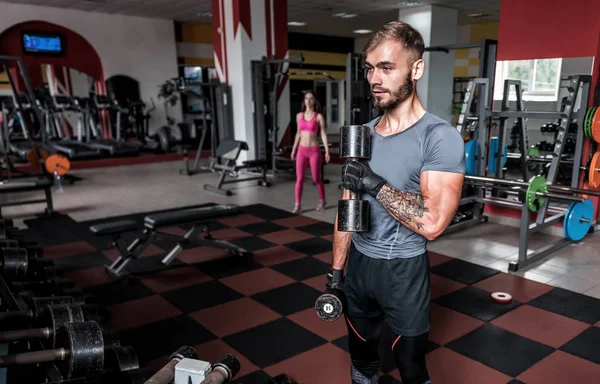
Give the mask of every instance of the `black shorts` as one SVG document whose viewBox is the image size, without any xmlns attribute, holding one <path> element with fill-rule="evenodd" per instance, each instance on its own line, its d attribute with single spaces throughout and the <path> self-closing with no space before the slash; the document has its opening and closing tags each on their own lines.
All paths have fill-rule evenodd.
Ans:
<svg viewBox="0 0 600 384">
<path fill-rule="evenodd" d="M 411 258 L 383 259 L 375 259 L 364 255 L 352 244 L 350 250 L 344 289 L 347 299 L 347 309 L 346 313 L 349 318 L 356 317 L 368 318 L 379 317 L 386 318 L 392 331 L 398 335 L 405 336 L 416 336 L 429 331 L 430 323 L 430 282 L 429 273 L 430 265 L 427 251 L 421 255 Z"/>
</svg>

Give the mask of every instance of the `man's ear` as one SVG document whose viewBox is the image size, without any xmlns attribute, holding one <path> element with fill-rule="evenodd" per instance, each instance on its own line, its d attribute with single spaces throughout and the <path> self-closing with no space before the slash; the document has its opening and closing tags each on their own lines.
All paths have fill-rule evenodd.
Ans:
<svg viewBox="0 0 600 384">
<path fill-rule="evenodd" d="M 413 63 L 412 70 L 412 80 L 415 81 L 419 80 L 423 75 L 424 73 L 425 65 L 423 59 L 420 59 Z"/>
</svg>

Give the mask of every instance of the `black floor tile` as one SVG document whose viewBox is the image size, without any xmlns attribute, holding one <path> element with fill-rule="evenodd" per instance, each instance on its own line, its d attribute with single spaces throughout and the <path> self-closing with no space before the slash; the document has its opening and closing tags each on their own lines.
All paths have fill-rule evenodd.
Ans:
<svg viewBox="0 0 600 384">
<path fill-rule="evenodd" d="M 305 284 L 299 282 L 256 294 L 250 297 L 262 304 L 275 311 L 285 316 L 310 308 L 314 308 L 315 302 L 322 293 L 319 291 Z"/>
<path fill-rule="evenodd" d="M 431 272 L 440 276 L 448 278 L 469 285 L 490 277 L 499 273 L 500 271 L 464 261 L 465 260 L 455 259 L 445 263 L 432 267 Z"/>
<path fill-rule="evenodd" d="M 168 291 L 161 294 L 165 299 L 185 313 L 188 313 L 221 304 L 244 297 L 245 296 L 223 284 L 217 280 L 212 280 L 207 282 L 191 286 Z"/>
<path fill-rule="evenodd" d="M 255 223 L 242 226 L 237 228 L 240 230 L 255 235 L 260 235 L 283 230 L 287 229 L 287 228 L 269 221 L 265 221 L 263 222 Z"/>
<path fill-rule="evenodd" d="M 401 382 L 395 379 L 391 376 L 387 375 L 382 375 L 379 379 L 378 383 L 381 384 L 402 384 Z"/>
<path fill-rule="evenodd" d="M 272 269 L 291 277 L 299 281 L 320 275 L 326 274 L 330 266 L 330 265 L 318 259 L 310 257 L 303 257 L 303 258 L 271 266 Z"/>
<path fill-rule="evenodd" d="M 288 218 L 294 215 L 290 212 L 262 204 L 256 204 L 252 205 L 245 206 L 241 209 L 246 213 L 267 220 L 275 221 L 273 220 Z"/>
<path fill-rule="evenodd" d="M 242 377 L 236 378 L 230 384 L 266 384 L 271 377 L 265 371 L 259 370 L 246 375 Z"/>
<path fill-rule="evenodd" d="M 514 299 L 511 303 L 497 303 L 490 298 L 490 293 L 474 287 L 468 286 L 444 296 L 438 298 L 432 301 L 438 304 L 486 322 L 490 321 L 520 306 L 522 304 Z"/>
<path fill-rule="evenodd" d="M 282 318 L 229 336 L 223 338 L 223 341 L 241 353 L 260 369 L 277 363 L 304 352 L 325 344 L 326 340 L 316 335 L 299 325 L 286 318 Z"/>
<path fill-rule="evenodd" d="M 149 256 L 141 258 L 134 260 L 127 265 L 127 269 L 134 275 L 141 275 L 149 273 L 157 272 L 178 267 L 181 266 L 186 265 L 185 263 L 176 258 L 171 261 L 169 265 L 166 265 L 161 262 L 166 255 L 166 253 L 153 256 Z"/>
<path fill-rule="evenodd" d="M 296 228 L 298 230 L 311 234 L 315 236 L 319 236 L 332 235 L 334 231 L 334 225 L 330 223 L 322 222 L 318 222 L 320 223 L 316 223 Z"/>
<path fill-rule="evenodd" d="M 592 326 L 570 341 L 561 347 L 560 350 L 593 362 L 600 365 L 600 356 L 599 352 L 600 338 L 600 328 Z"/>
<path fill-rule="evenodd" d="M 348 340 L 348 336 L 346 335 L 344 336 L 332 341 L 333 344 L 345 351 L 349 353 Z"/>
<path fill-rule="evenodd" d="M 204 273 L 205 273 L 215 278 L 222 278 L 242 273 L 262 268 L 265 267 L 249 259 L 237 256 L 232 256 L 230 257 L 222 258 L 196 264 L 193 265 Z"/>
<path fill-rule="evenodd" d="M 512 380 L 506 384 L 527 384 L 523 382 L 515 379 Z"/>
<path fill-rule="evenodd" d="M 108 265 L 112 263 L 112 261 L 106 257 L 100 252 L 94 252 L 85 254 L 60 258 L 54 260 L 54 264 L 61 267 L 65 272 L 96 267 L 102 267 Z"/>
<path fill-rule="evenodd" d="M 550 291 L 530 301 L 529 305 L 562 315 L 590 324 L 594 324 L 600 320 L 600 299 L 595 298 L 560 288 L 555 288 Z"/>
<path fill-rule="evenodd" d="M 118 332 L 122 345 L 130 345 L 134 347 L 141 362 L 150 360 L 164 356 L 168 356 L 183 345 L 188 345 L 192 346 L 200 344 L 216 339 L 217 337 L 188 316 L 183 315 L 142 326 Z"/>
<path fill-rule="evenodd" d="M 512 377 L 517 376 L 531 367 L 555 351 L 553 348 L 509 332 L 501 328 L 491 324 L 485 324 L 485 325 L 445 345 L 449 349 L 475 360 Z"/>
<path fill-rule="evenodd" d="M 130 279 L 123 279 L 104 284 L 94 286 L 83 289 L 85 293 L 94 296 L 99 304 L 106 305 L 106 306 L 116 304 L 149 296 L 154 295 L 154 291 L 147 287 L 136 278 Z"/>
<path fill-rule="evenodd" d="M 295 242 L 285 244 L 285 246 L 295 251 L 308 255 L 317 255 L 322 253 L 332 251 L 332 243 L 324 239 L 315 237 L 313 238 Z"/>
<path fill-rule="evenodd" d="M 262 238 L 253 236 L 245 237 L 244 238 L 234 239 L 230 241 L 232 243 L 251 252 L 260 250 L 272 247 L 277 246 L 277 244 L 272 243 Z"/>
</svg>

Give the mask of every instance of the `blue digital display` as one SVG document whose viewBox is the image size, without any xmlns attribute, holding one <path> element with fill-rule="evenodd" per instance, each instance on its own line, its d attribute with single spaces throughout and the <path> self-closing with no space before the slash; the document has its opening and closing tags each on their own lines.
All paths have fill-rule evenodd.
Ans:
<svg viewBox="0 0 600 384">
<path fill-rule="evenodd" d="M 63 46 L 62 41 L 60 37 L 55 35 L 47 35 L 27 33 L 23 33 L 23 47 L 26 52 L 33 53 L 39 53 L 58 54 L 63 51 Z"/>
</svg>

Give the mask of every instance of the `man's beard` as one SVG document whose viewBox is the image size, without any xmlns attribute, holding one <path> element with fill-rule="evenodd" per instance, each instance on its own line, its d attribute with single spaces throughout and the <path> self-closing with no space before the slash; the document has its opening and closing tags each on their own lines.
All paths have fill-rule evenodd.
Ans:
<svg viewBox="0 0 600 384">
<path fill-rule="evenodd" d="M 377 96 L 373 96 L 375 107 L 381 110 L 390 110 L 395 108 L 401 103 L 407 99 L 412 95 L 414 90 L 414 86 L 413 82 L 411 78 L 411 73 L 409 72 L 406 77 L 404 83 L 393 93 L 391 95 L 390 99 L 386 102 L 379 100 Z M 390 91 L 381 89 L 376 89 L 379 91 Z"/>
</svg>

